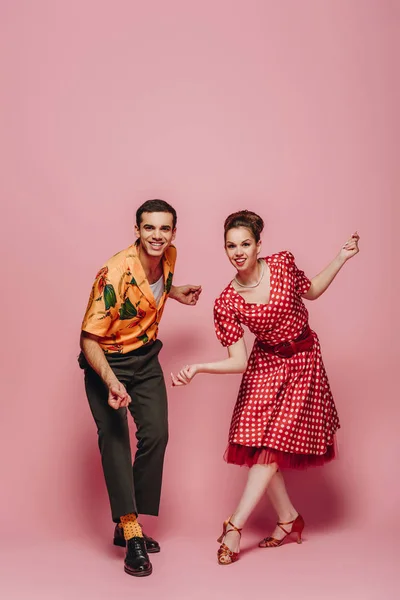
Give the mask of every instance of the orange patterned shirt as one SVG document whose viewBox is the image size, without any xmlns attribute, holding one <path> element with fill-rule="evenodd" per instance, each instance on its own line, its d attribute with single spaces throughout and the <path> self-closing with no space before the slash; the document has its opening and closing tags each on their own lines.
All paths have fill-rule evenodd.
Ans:
<svg viewBox="0 0 400 600">
<path fill-rule="evenodd" d="M 99 343 L 105 353 L 126 353 L 136 349 L 157 338 L 159 322 L 163 312 L 166 300 L 171 288 L 174 268 L 176 259 L 176 247 L 170 246 L 166 251 L 162 259 L 164 280 L 164 292 L 157 306 L 155 300 L 138 255 L 137 246 L 134 244 L 112 257 L 98 273 L 94 282 L 82 326 L 82 330 L 99 337 Z"/>
</svg>

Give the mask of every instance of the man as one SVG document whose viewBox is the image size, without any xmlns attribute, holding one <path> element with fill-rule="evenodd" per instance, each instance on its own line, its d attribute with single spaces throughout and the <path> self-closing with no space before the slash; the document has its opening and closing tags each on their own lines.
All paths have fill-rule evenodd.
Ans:
<svg viewBox="0 0 400 600">
<path fill-rule="evenodd" d="M 136 212 L 136 243 L 112 257 L 97 274 L 82 325 L 80 366 L 85 369 L 85 387 L 91 410 L 98 429 L 98 439 L 105 479 L 110 501 L 112 516 L 115 523 L 114 544 L 127 547 L 124 568 L 126 573 L 136 576 L 149 576 L 153 570 L 147 552 L 158 552 L 160 548 L 157 542 L 143 533 L 137 519 L 138 513 L 158 516 L 164 455 L 168 437 L 167 398 L 164 380 L 158 357 L 162 344 L 157 338 L 159 322 L 168 296 L 184 304 L 195 305 L 201 292 L 201 287 L 189 285 L 178 287 L 172 285 L 176 253 L 175 247 L 171 245 L 176 233 L 176 211 L 163 200 L 148 200 Z M 133 469 L 127 418 L 127 407 L 137 426 L 137 447 Z"/>
</svg>

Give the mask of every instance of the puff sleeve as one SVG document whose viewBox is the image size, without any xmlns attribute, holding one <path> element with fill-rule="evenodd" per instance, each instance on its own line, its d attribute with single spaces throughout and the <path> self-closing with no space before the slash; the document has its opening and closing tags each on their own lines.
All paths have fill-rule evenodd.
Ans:
<svg viewBox="0 0 400 600">
<path fill-rule="evenodd" d="M 305 275 L 304 271 L 300 270 L 296 265 L 294 255 L 290 252 L 286 251 L 281 254 L 284 256 L 290 270 L 294 277 L 294 285 L 297 292 L 300 296 L 306 293 L 309 289 L 311 285 L 311 280 Z"/>
<path fill-rule="evenodd" d="M 221 298 L 217 298 L 214 305 L 214 322 L 216 335 L 221 344 L 225 347 L 231 346 L 242 338 L 244 334 L 244 331 L 234 311 L 230 308 L 227 305 Z"/>
</svg>

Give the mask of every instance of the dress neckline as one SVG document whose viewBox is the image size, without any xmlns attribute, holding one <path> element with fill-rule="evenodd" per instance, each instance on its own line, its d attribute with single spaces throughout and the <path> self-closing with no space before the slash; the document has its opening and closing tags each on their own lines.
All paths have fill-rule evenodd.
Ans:
<svg viewBox="0 0 400 600">
<path fill-rule="evenodd" d="M 262 307 L 266 307 L 270 305 L 271 297 L 271 292 L 272 290 L 271 285 L 272 279 L 271 274 L 272 274 L 271 270 L 271 266 L 269 260 L 270 256 L 268 256 L 261 259 L 259 260 L 264 260 L 265 264 L 269 271 L 270 283 L 270 297 L 268 302 L 266 303 L 262 303 L 246 302 L 246 301 L 243 297 L 234 287 L 231 280 L 228 287 L 230 287 L 234 292 L 242 301 L 245 304 L 249 306 Z"/>
</svg>

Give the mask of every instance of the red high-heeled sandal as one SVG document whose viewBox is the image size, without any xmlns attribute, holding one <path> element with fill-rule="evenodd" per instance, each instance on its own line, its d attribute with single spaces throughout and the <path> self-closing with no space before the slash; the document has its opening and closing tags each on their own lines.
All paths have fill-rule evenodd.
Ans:
<svg viewBox="0 0 400 600">
<path fill-rule="evenodd" d="M 241 538 L 241 533 L 242 529 L 237 528 L 231 521 L 232 520 L 228 519 L 223 523 L 223 530 L 221 535 L 217 540 L 221 545 L 217 553 L 217 559 L 219 564 L 224 565 L 231 564 L 237 561 L 239 557 L 239 552 L 234 552 L 224 543 L 222 543 L 226 535 L 230 531 L 236 531 Z M 231 526 L 231 529 L 227 530 L 227 526 Z"/>
<path fill-rule="evenodd" d="M 285 535 L 282 539 L 278 539 L 271 537 L 264 538 L 259 544 L 259 547 L 266 548 L 276 547 L 280 546 L 287 537 L 293 534 L 297 534 L 297 543 L 300 544 L 303 542 L 301 537 L 305 524 L 304 520 L 300 514 L 295 519 L 289 522 L 278 522 L 277 525 L 284 531 Z M 286 525 L 292 525 L 291 531 L 287 531 L 283 526 Z"/>
</svg>

